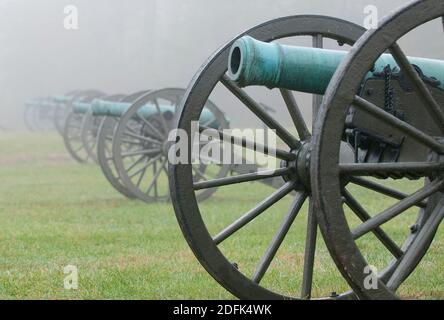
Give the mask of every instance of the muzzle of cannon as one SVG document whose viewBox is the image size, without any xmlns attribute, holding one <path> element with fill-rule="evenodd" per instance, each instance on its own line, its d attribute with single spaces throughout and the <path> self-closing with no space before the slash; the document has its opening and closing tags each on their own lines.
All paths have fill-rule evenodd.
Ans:
<svg viewBox="0 0 444 320">
<path fill-rule="evenodd" d="M 241 87 L 252 86 L 265 86 L 269 88 L 283 88 L 296 91 L 315 94 L 324 94 L 337 68 L 346 56 L 348 52 L 315 48 L 282 45 L 278 43 L 267 43 L 256 40 L 249 36 L 244 36 L 236 41 L 231 49 L 229 61 L 228 76 Z M 417 66 L 424 74 L 439 81 L 440 88 L 444 89 L 444 61 L 413 57 L 409 57 L 410 63 Z M 389 65 L 393 68 L 399 66 L 390 54 L 383 54 L 376 62 L 372 71 L 368 73 L 366 77 L 371 77 L 373 73 L 381 73 Z"/>
</svg>

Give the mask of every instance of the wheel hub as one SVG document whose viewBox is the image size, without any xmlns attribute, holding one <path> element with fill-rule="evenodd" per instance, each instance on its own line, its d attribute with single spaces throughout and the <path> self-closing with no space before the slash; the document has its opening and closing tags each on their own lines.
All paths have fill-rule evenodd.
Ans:
<svg viewBox="0 0 444 320">
<path fill-rule="evenodd" d="M 291 168 L 291 172 L 283 177 L 286 182 L 291 181 L 295 182 L 295 189 L 299 191 L 311 191 L 310 176 L 310 161 L 311 157 L 312 145 L 310 140 L 302 142 L 299 148 L 291 151 L 291 153 L 295 154 L 296 156 L 295 160 L 289 161 L 282 161 L 281 168 Z"/>
</svg>

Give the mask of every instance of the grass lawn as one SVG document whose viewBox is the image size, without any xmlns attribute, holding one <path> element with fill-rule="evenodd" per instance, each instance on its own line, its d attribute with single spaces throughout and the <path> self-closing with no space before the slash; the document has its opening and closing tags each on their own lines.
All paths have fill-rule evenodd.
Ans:
<svg viewBox="0 0 444 320">
<path fill-rule="evenodd" d="M 165 203 L 147 205 L 138 201 L 128 200 L 116 193 L 104 178 L 99 168 L 94 165 L 79 165 L 71 160 L 65 151 L 61 138 L 55 134 L 2 133 L 0 143 L 0 299 L 230 299 L 235 298 L 214 281 L 198 263 L 180 232 L 171 204 Z M 291 200 L 287 197 L 234 237 L 220 247 L 247 275 L 251 275 L 284 216 Z M 305 208 L 297 219 L 263 282 L 265 286 L 286 294 L 296 295 L 301 281 L 306 218 Z M 218 191 L 211 199 L 202 205 L 202 211 L 211 231 L 215 234 L 273 191 L 257 182 L 241 186 L 231 186 Z M 401 295 L 407 298 L 444 298 L 444 250 L 443 227 L 420 267 L 402 287 Z M 315 268 L 314 295 L 322 295 L 349 290 L 336 270 L 323 243 L 319 240 Z M 406 232 L 415 219 L 416 209 L 386 225 L 384 229 L 402 244 Z M 369 259 L 381 269 L 391 258 L 373 238 L 364 238 L 359 244 L 367 249 Z M 356 197 L 370 199 L 366 208 L 374 214 L 388 206 L 390 199 L 379 200 L 365 191 L 355 188 Z M 79 273 L 79 290 L 65 290 L 63 267 L 75 264 Z"/>
</svg>

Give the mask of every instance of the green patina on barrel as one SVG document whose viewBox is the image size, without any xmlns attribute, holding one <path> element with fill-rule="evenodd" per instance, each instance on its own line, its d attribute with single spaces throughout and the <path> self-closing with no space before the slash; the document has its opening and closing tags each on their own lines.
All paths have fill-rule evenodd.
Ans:
<svg viewBox="0 0 444 320">
<path fill-rule="evenodd" d="M 80 102 L 74 102 L 73 105 L 73 112 L 76 113 L 81 114 L 85 114 L 89 112 L 90 112 L 91 108 L 91 104 L 90 103 Z"/>
<path fill-rule="evenodd" d="M 53 98 L 55 102 L 59 103 L 63 103 L 68 102 L 73 98 L 68 96 L 58 95 L 60 96 L 56 96 Z"/>
<path fill-rule="evenodd" d="M 99 99 L 95 99 L 92 103 L 92 111 L 94 115 L 101 116 L 107 116 L 120 117 L 131 107 L 131 103 L 125 103 L 108 101 Z"/>
<path fill-rule="evenodd" d="M 242 87 L 257 85 L 265 86 L 271 88 L 281 88 L 315 94 L 324 94 L 337 68 L 348 52 L 307 47 L 289 46 L 273 43 L 267 43 L 256 40 L 248 36 L 244 36 L 235 42 L 230 53 L 228 77 Z M 441 82 L 440 87 L 444 90 L 444 61 L 424 58 L 408 57 L 411 63 L 418 66 L 426 76 L 436 78 Z M 388 54 L 383 54 L 375 65 L 374 72 L 381 72 L 388 64 L 393 68 L 398 66 L 393 57 Z"/>
<path fill-rule="evenodd" d="M 48 108 L 55 107 L 58 105 L 53 101 L 49 99 L 33 99 L 25 101 L 25 105 L 31 107 L 39 107 Z"/>
<path fill-rule="evenodd" d="M 132 105 L 131 103 L 114 102 L 96 99 L 91 104 L 92 113 L 97 116 L 101 116 L 122 117 L 124 114 Z M 147 119 L 158 114 L 157 106 L 151 104 L 147 104 L 139 109 L 138 114 L 144 118 Z M 211 111 L 207 109 L 204 109 L 200 119 L 200 123 L 209 125 L 212 127 L 217 127 L 220 125 L 215 121 L 215 117 Z M 175 107 L 171 105 L 160 105 L 159 108 L 162 114 L 172 113 L 170 115 L 174 115 L 175 111 Z"/>
</svg>

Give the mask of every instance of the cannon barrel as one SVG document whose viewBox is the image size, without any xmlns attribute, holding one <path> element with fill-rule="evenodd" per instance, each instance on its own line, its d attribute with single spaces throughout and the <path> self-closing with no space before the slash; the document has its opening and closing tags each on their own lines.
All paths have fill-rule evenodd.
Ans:
<svg viewBox="0 0 444 320">
<path fill-rule="evenodd" d="M 91 109 L 91 103 L 79 102 L 74 102 L 73 105 L 73 112 L 79 114 L 84 114 L 88 113 Z"/>
<path fill-rule="evenodd" d="M 25 101 L 25 105 L 31 107 L 48 107 L 48 108 L 57 106 L 55 102 L 51 99 L 46 98 L 42 98 L 40 99 L 32 99 Z"/>
<path fill-rule="evenodd" d="M 103 100 L 99 99 L 95 99 L 91 105 L 93 115 L 99 116 L 103 116 L 122 117 L 124 114 L 132 105 L 131 103 L 117 102 Z M 144 117 L 144 118 L 148 118 L 159 113 L 155 105 L 147 104 L 139 109 L 138 114 Z M 175 110 L 174 106 L 166 105 L 160 105 L 159 108 L 162 114 L 170 113 L 174 114 Z"/>
<path fill-rule="evenodd" d="M 131 103 L 115 102 L 98 99 L 95 99 L 92 103 L 92 111 L 93 115 L 100 116 L 107 116 L 120 117 L 131 107 Z"/>
<path fill-rule="evenodd" d="M 233 45 L 230 52 L 228 71 L 228 77 L 242 87 L 258 85 L 270 88 L 280 88 L 315 94 L 324 94 L 337 68 L 348 52 L 342 51 L 283 45 L 276 43 L 267 43 L 256 40 L 249 36 L 244 36 L 236 41 Z M 440 87 L 444 90 L 444 61 L 424 58 L 408 57 L 409 61 L 420 68 L 426 76 L 435 78 L 441 82 Z M 373 72 L 381 72 L 388 64 L 393 68 L 398 66 L 391 54 L 383 54 L 375 64 Z M 369 72 L 368 77 L 373 74 Z"/>
<path fill-rule="evenodd" d="M 122 117 L 124 114 L 132 105 L 131 103 L 115 102 L 98 99 L 96 99 L 92 102 L 91 107 L 93 115 L 97 116 L 101 116 Z M 146 119 L 156 115 L 158 112 L 157 107 L 151 104 L 147 104 L 139 109 L 138 114 Z M 216 118 L 208 109 L 204 109 L 201 115 L 200 121 L 201 123 L 210 124 L 211 127 L 216 128 L 220 125 L 215 122 Z M 160 105 L 159 107 L 163 115 L 169 114 L 173 116 L 175 112 L 175 107 L 171 105 Z M 73 105 L 76 106 L 76 103 Z"/>
<path fill-rule="evenodd" d="M 60 103 L 64 103 L 68 102 L 73 98 L 69 96 L 60 95 L 58 96 L 54 96 L 53 99 L 55 102 Z"/>
</svg>

